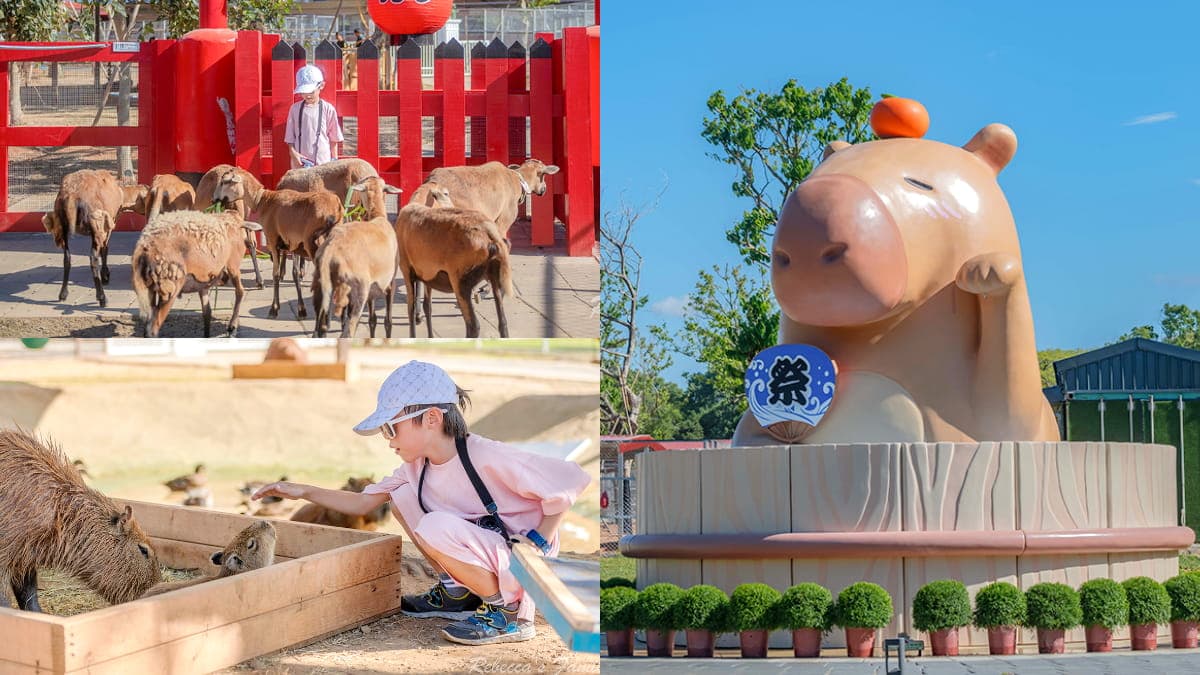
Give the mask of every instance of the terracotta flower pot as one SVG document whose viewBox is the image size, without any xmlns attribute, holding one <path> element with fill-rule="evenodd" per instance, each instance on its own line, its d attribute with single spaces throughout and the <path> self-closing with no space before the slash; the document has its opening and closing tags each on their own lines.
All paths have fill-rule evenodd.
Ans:
<svg viewBox="0 0 1200 675">
<path fill-rule="evenodd" d="M 1198 633 L 1197 628 L 1200 622 L 1192 621 L 1176 621 L 1171 623 L 1172 641 L 1173 648 L 1196 648 L 1198 645 Z"/>
<path fill-rule="evenodd" d="M 1130 626 L 1131 646 L 1132 650 L 1156 650 L 1158 641 L 1157 636 L 1157 624 L 1139 624 Z"/>
<path fill-rule="evenodd" d="M 671 657 L 673 654 L 675 635 L 675 630 L 646 629 L 647 654 L 651 657 Z"/>
<path fill-rule="evenodd" d="M 715 637 L 711 631 L 702 629 L 686 629 L 687 657 L 691 657 L 712 658 L 714 651 Z"/>
<path fill-rule="evenodd" d="M 1014 655 L 1016 652 L 1016 638 L 1017 630 L 1015 626 L 988 627 L 989 654 L 994 655 Z"/>
<path fill-rule="evenodd" d="M 958 628 L 950 628 L 930 632 L 930 638 L 931 646 L 934 656 L 959 656 L 959 632 Z"/>
<path fill-rule="evenodd" d="M 803 628 L 792 630 L 794 656 L 799 658 L 820 657 L 821 645 L 822 631 L 814 628 Z"/>
<path fill-rule="evenodd" d="M 847 654 L 850 657 L 863 657 L 870 658 L 874 656 L 874 648 L 876 628 L 845 627 L 845 631 Z"/>
<path fill-rule="evenodd" d="M 624 630 L 620 630 L 606 631 L 606 637 L 607 653 L 609 657 L 625 657 L 632 656 L 632 650 L 634 642 L 632 627 Z"/>
<path fill-rule="evenodd" d="M 742 658 L 766 658 L 767 656 L 769 631 L 765 630 L 742 630 L 739 635 Z"/>
<path fill-rule="evenodd" d="M 1090 625 L 1085 628 L 1086 636 L 1086 648 L 1088 652 L 1112 652 L 1112 630 L 1103 626 L 1097 625 Z"/>
<path fill-rule="evenodd" d="M 1038 648 L 1039 654 L 1059 654 L 1064 653 L 1065 629 L 1047 629 L 1037 628 Z"/>
</svg>

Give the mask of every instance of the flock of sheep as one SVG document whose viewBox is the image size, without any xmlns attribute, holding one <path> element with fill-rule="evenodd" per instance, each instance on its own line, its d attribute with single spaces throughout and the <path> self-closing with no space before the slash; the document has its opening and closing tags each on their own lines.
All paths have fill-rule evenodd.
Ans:
<svg viewBox="0 0 1200 675">
<path fill-rule="evenodd" d="M 274 296 L 268 316 L 277 318 L 287 254 L 293 255 L 292 275 L 298 298 L 298 317 L 307 318 L 301 283 L 304 261 L 313 260 L 316 270 L 311 288 L 315 313 L 315 337 L 327 334 L 332 316 L 340 319 L 343 337 L 354 337 L 363 309 L 367 309 L 371 337 L 375 337 L 377 299 L 385 304 L 384 332 L 390 338 L 395 282 L 398 272 L 405 283 L 410 338 L 423 318 L 416 301 L 423 288 L 424 317 L 431 316 L 431 289 L 453 293 L 465 321 L 467 337 L 479 337 L 480 327 L 472 299 L 477 285 L 488 282 L 495 300 L 501 337 L 509 337 L 502 299 L 512 293 L 508 233 L 523 201 L 546 192 L 545 176 L 560 169 L 531 158 L 518 166 L 499 163 L 434 169 L 390 223 L 385 206 L 385 193 L 399 194 L 400 190 L 384 183 L 373 165 L 354 157 L 285 173 L 275 190 L 266 189 L 251 173 L 230 165 L 218 165 L 205 173 L 196 188 L 173 175 L 156 175 L 150 185 L 121 185 L 110 171 L 80 170 L 64 177 L 52 211 L 43 216 L 43 224 L 63 253 L 64 277 L 58 300 L 65 300 L 70 267 L 69 237 L 74 234 L 91 236 L 90 260 L 99 306 L 107 305 L 103 286 L 109 282 L 108 241 L 121 211 L 135 211 L 148 219 L 132 254 L 132 285 L 138 299 L 145 337 L 157 337 L 175 299 L 187 291 L 201 295 L 205 337 L 209 337 L 212 312 L 208 291 L 224 282 L 234 285 L 235 300 L 227 335 L 236 336 L 242 297 L 241 260 L 249 249 L 258 288 L 264 288 L 256 257 L 255 233 L 261 232 L 273 264 Z"/>
</svg>

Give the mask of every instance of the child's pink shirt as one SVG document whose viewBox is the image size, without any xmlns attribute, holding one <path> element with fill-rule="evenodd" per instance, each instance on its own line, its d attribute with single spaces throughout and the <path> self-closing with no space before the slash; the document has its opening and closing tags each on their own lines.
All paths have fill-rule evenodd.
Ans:
<svg viewBox="0 0 1200 675">
<path fill-rule="evenodd" d="M 337 117 L 336 110 L 332 104 L 320 99 L 317 105 L 307 106 L 302 99 L 292 105 L 288 113 L 285 132 L 285 142 L 294 147 L 299 154 L 319 165 L 332 160 L 332 144 L 345 141 Z"/>
</svg>

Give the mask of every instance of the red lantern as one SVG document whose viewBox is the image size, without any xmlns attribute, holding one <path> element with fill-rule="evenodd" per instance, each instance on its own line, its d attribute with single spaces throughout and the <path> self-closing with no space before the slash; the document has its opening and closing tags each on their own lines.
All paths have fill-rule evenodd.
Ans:
<svg viewBox="0 0 1200 675">
<path fill-rule="evenodd" d="M 375 23 L 386 33 L 392 35 L 410 35 L 434 33 L 444 26 L 451 14 L 453 4 L 452 0 L 368 0 L 368 10 Z"/>
<path fill-rule="evenodd" d="M 601 499 L 600 497 L 601 505 L 602 510 L 608 508 L 608 503 L 609 501 L 607 491 L 601 493 Z"/>
</svg>

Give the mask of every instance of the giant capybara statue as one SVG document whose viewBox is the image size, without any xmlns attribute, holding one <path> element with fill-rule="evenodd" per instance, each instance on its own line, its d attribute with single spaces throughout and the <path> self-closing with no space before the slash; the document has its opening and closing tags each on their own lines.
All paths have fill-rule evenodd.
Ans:
<svg viewBox="0 0 1200 675">
<path fill-rule="evenodd" d="M 315 504 L 309 503 L 297 510 L 289 520 L 293 521 L 371 531 L 376 530 L 380 522 L 386 520 L 390 511 L 390 503 L 385 503 L 365 515 L 350 515 Z M 374 479 L 370 477 L 349 477 L 346 483 L 339 489 L 356 493 L 361 493 L 366 486 L 374 483 Z"/>
<path fill-rule="evenodd" d="M 291 361 L 300 364 L 304 364 L 308 362 L 307 351 L 294 338 L 275 338 L 270 342 L 264 358 L 264 362 L 280 360 L 287 361 Z"/>
<path fill-rule="evenodd" d="M 1059 440 L 1058 426 L 1041 389 L 1031 312 L 1014 221 L 996 176 L 1014 157 L 1018 141 L 1009 127 L 994 123 L 983 128 L 963 148 L 920 138 L 893 138 L 852 145 L 838 141 L 826 148 L 824 160 L 784 202 L 772 246 L 771 279 L 781 311 L 779 343 L 809 343 L 830 354 L 837 367 L 837 390 L 826 417 L 813 429 L 789 422 L 764 430 L 748 412 L 734 434 L 733 445 L 796 443 L 1027 441 Z"/>
<path fill-rule="evenodd" d="M 259 569 L 273 564 L 277 535 L 275 528 L 269 522 L 260 520 L 246 527 L 221 551 L 214 553 L 211 557 L 212 563 L 220 568 L 214 576 L 205 576 L 183 581 L 159 584 L 146 593 L 148 597 L 253 570 Z"/>
<path fill-rule="evenodd" d="M 19 430 L 6 429 L 0 431 L 0 606 L 8 606 L 5 589 L 11 586 L 21 609 L 41 611 L 37 596 L 37 568 L 49 566 L 75 576 L 113 605 L 135 599 L 161 579 L 157 557 L 147 537 L 135 520 L 129 505 L 122 508 L 105 496 L 85 485 L 77 470 L 58 447 Z"/>
</svg>

